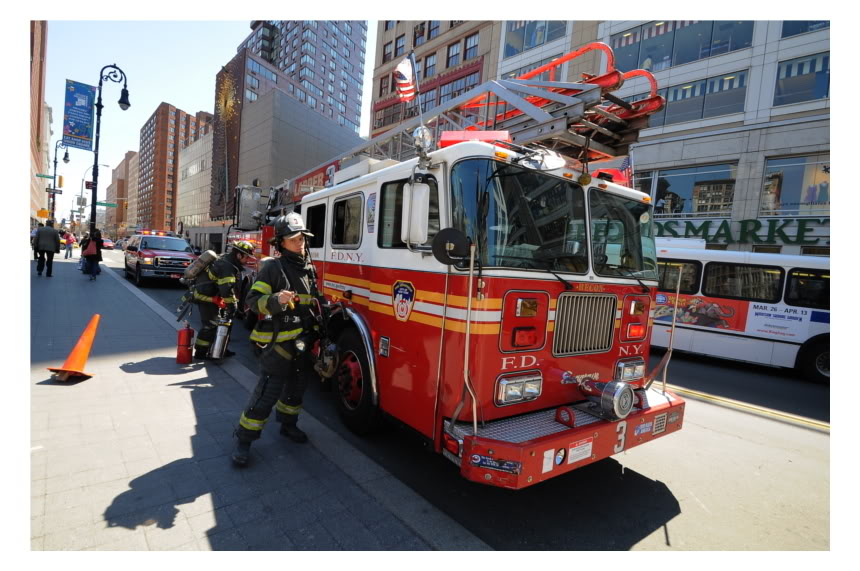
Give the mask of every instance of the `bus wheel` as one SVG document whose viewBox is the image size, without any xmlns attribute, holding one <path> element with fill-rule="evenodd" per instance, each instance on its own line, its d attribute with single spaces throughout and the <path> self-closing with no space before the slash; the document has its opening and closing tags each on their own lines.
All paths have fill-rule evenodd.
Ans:
<svg viewBox="0 0 860 571">
<path fill-rule="evenodd" d="M 801 359 L 800 366 L 802 372 L 806 378 L 817 383 L 825 384 L 829 384 L 830 380 L 830 365 L 829 340 L 823 339 L 814 342 L 803 351 L 803 355 Z"/>
<path fill-rule="evenodd" d="M 347 329 L 342 334 L 338 343 L 341 360 L 334 378 L 336 385 L 335 393 L 338 411 L 345 425 L 354 433 L 362 435 L 373 432 L 379 425 L 379 412 L 372 400 L 372 389 L 369 373 L 368 358 L 362 341 L 357 331 L 353 329 Z"/>
</svg>

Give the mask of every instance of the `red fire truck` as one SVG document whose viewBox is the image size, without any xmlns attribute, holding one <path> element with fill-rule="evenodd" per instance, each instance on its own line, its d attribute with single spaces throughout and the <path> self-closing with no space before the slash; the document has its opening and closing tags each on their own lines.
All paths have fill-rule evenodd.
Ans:
<svg viewBox="0 0 860 571">
<path fill-rule="evenodd" d="M 646 370 L 658 277 L 650 196 L 615 182 L 622 173 L 615 167 L 651 114 L 664 104 L 648 72 L 617 73 L 609 47 L 599 43 L 582 48 L 516 80 L 488 82 L 337 160 L 330 186 L 304 194 L 296 205 L 299 187 L 251 191 L 261 204 L 253 218 L 265 223 L 283 209 L 299 208 L 314 238 L 308 243 L 323 293 L 335 305 L 325 324 L 336 364 L 331 367 L 340 416 L 353 431 L 365 434 L 384 414 L 415 430 L 458 466 L 463 477 L 482 484 L 521 489 L 675 432 L 683 425 L 685 401 L 671 392 L 651 385 L 665 361 L 649 374 Z M 607 71 L 576 84 L 552 81 L 558 65 L 590 50 L 602 50 Z M 624 80 L 638 76 L 651 80 L 652 97 L 630 104 L 611 95 Z M 264 256 L 269 225 L 259 229 L 230 235 L 255 242 Z M 533 79 L 548 72 L 550 81 Z M 373 155 L 388 145 L 388 154 Z"/>
</svg>

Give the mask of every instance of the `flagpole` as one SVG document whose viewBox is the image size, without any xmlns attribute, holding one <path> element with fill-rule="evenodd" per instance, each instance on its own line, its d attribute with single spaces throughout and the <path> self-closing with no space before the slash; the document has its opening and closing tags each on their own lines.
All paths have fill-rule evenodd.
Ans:
<svg viewBox="0 0 860 571">
<path fill-rule="evenodd" d="M 420 82 L 419 78 L 417 74 L 417 63 L 416 65 L 414 50 L 411 50 L 409 56 L 410 60 L 412 64 L 412 69 L 416 84 L 416 95 L 417 103 L 419 111 L 419 120 L 422 127 L 424 126 L 423 115 L 423 111 L 421 102 L 420 97 Z"/>
</svg>

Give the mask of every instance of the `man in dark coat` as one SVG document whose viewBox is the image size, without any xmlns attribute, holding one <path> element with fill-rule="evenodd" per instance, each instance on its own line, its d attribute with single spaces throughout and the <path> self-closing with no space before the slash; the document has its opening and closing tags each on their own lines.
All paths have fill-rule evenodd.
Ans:
<svg viewBox="0 0 860 571">
<path fill-rule="evenodd" d="M 37 275 L 41 276 L 44 269 L 47 269 L 46 276 L 52 278 L 52 272 L 53 256 L 60 253 L 60 238 L 59 234 L 53 227 L 54 222 L 48 219 L 46 226 L 38 229 L 34 238 L 34 248 L 38 255 L 37 266 Z M 47 268 L 45 268 L 46 264 L 46 256 L 47 258 Z"/>
</svg>

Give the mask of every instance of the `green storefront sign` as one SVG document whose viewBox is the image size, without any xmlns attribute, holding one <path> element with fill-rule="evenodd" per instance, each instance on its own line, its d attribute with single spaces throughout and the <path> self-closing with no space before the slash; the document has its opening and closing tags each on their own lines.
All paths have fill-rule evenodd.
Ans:
<svg viewBox="0 0 860 571">
<path fill-rule="evenodd" d="M 713 243 L 811 245 L 819 244 L 824 238 L 812 236 L 817 227 L 829 226 L 829 218 L 799 218 L 795 219 L 757 219 L 743 220 L 734 224 L 729 220 L 668 220 L 655 223 L 657 236 L 671 238 L 701 238 Z"/>
</svg>

